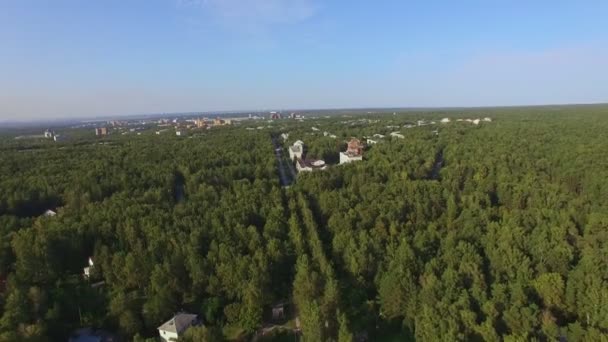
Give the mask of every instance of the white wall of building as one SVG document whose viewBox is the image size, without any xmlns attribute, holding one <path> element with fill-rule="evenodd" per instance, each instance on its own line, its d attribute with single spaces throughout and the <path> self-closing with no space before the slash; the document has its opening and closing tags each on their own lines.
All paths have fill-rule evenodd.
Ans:
<svg viewBox="0 0 608 342">
<path fill-rule="evenodd" d="M 355 161 L 360 161 L 362 160 L 362 156 L 350 156 L 344 152 L 341 152 L 340 155 L 340 164 L 341 164 L 349 163 Z"/>
<path fill-rule="evenodd" d="M 178 334 L 174 332 L 170 332 L 161 330 L 159 328 L 159 332 L 161 339 L 163 342 L 176 341 L 178 340 Z"/>
</svg>

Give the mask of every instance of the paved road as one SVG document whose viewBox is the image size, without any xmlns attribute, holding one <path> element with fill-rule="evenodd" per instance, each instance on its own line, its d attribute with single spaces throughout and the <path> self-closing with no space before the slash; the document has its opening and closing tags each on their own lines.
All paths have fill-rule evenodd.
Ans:
<svg viewBox="0 0 608 342">
<path fill-rule="evenodd" d="M 281 145 L 278 142 L 276 138 L 272 138 L 274 149 L 275 147 L 275 156 L 278 162 L 278 169 L 281 182 L 282 186 L 290 186 L 295 178 L 294 171 L 284 157 Z M 291 175 L 287 174 L 286 170 L 290 170 Z"/>
</svg>

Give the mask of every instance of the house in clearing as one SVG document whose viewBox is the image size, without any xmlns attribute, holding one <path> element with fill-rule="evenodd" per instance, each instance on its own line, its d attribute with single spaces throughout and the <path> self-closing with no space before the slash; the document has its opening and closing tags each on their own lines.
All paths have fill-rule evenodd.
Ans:
<svg viewBox="0 0 608 342">
<path fill-rule="evenodd" d="M 291 160 L 301 159 L 303 157 L 304 153 L 305 146 L 303 142 L 301 140 L 297 140 L 293 145 L 289 147 L 289 155 Z"/>
<path fill-rule="evenodd" d="M 83 268 L 83 276 L 86 278 L 84 279 L 89 279 L 94 266 L 94 263 L 91 256 L 90 258 L 89 256 L 88 263 L 89 266 Z"/>
<path fill-rule="evenodd" d="M 345 152 L 340 152 L 340 164 L 349 163 L 355 161 L 361 161 L 363 154 L 363 146 L 359 139 L 353 138 L 348 142 L 347 149 Z"/>
<path fill-rule="evenodd" d="M 299 159 L 299 157 L 296 161 L 296 169 L 300 172 L 311 172 L 317 170 L 325 170 L 327 167 L 325 163 L 326 162 L 322 160 L 304 159 Z"/>
<path fill-rule="evenodd" d="M 192 326 L 197 324 L 197 315 L 185 313 L 179 313 L 159 327 L 158 328 L 159 333 L 161 341 L 164 342 L 176 341 L 184 334 L 186 330 Z"/>
</svg>

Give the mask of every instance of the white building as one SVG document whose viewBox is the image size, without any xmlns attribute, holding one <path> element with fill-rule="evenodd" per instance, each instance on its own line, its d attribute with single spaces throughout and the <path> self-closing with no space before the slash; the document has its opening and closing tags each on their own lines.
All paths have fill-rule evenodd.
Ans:
<svg viewBox="0 0 608 342">
<path fill-rule="evenodd" d="M 197 315 L 184 313 L 179 313 L 159 327 L 158 328 L 160 338 L 162 342 L 177 341 L 184 333 L 188 328 L 197 323 Z"/>
<path fill-rule="evenodd" d="M 319 129 L 315 127 L 312 127 L 312 130 L 315 131 L 319 131 Z"/>
<path fill-rule="evenodd" d="M 177 130 L 176 132 L 176 136 L 185 136 L 186 134 L 187 133 L 183 130 Z"/>
<path fill-rule="evenodd" d="M 472 121 L 473 124 L 478 125 L 480 123 L 480 119 L 476 119 Z"/>
<path fill-rule="evenodd" d="M 322 160 L 308 160 L 298 159 L 296 162 L 296 168 L 298 172 L 311 172 L 317 170 L 325 170 L 327 167 L 324 161 Z"/>
<path fill-rule="evenodd" d="M 289 134 L 287 133 L 283 133 L 282 132 L 281 137 L 283 140 L 283 141 L 287 141 L 289 137 Z"/>
<path fill-rule="evenodd" d="M 439 122 L 444 123 L 449 123 L 451 120 L 448 118 L 444 118 Z"/>
<path fill-rule="evenodd" d="M 483 120 L 483 121 L 488 122 L 492 122 L 492 119 L 488 117 L 485 117 Z"/>
<path fill-rule="evenodd" d="M 94 266 L 94 263 L 91 257 L 89 257 L 88 262 L 89 266 L 88 266 L 83 269 L 83 274 L 86 279 L 89 279 Z"/>
<path fill-rule="evenodd" d="M 55 142 L 59 142 L 64 140 L 63 136 L 59 135 L 55 135 L 54 134 L 53 139 Z"/>
<path fill-rule="evenodd" d="M 289 147 L 289 155 L 291 160 L 300 159 L 301 159 L 304 153 L 305 145 L 300 139 L 293 144 L 294 145 Z"/>
<path fill-rule="evenodd" d="M 368 138 L 366 142 L 367 142 L 368 145 L 374 145 L 378 143 L 376 142 L 378 141 L 374 140 Z"/>
<path fill-rule="evenodd" d="M 359 139 L 353 138 L 347 143 L 347 150 L 344 152 L 340 152 L 340 164 L 350 163 L 356 161 L 362 161 L 363 153 L 363 146 Z"/>
<path fill-rule="evenodd" d="M 47 129 L 44 133 L 44 137 L 47 138 L 53 138 L 54 134 L 52 131 L 48 130 Z"/>
<path fill-rule="evenodd" d="M 51 217 L 56 216 L 57 213 L 55 211 L 48 209 L 50 210 L 47 210 L 44 214 L 44 216 Z"/>
<path fill-rule="evenodd" d="M 389 136 L 397 138 L 404 139 L 405 137 L 404 135 L 398 132 L 393 132 L 389 134 L 391 135 Z"/>
<path fill-rule="evenodd" d="M 385 135 L 379 134 L 374 134 L 373 137 L 376 138 L 381 138 L 379 139 L 385 138 Z"/>
<path fill-rule="evenodd" d="M 353 155 L 346 152 L 340 152 L 340 164 L 350 163 L 351 162 L 358 161 L 362 161 L 362 155 Z"/>
</svg>

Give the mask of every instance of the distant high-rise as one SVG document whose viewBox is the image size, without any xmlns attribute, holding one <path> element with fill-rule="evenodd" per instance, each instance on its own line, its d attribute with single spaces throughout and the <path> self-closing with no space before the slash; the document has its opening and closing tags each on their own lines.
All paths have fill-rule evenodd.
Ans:
<svg viewBox="0 0 608 342">
<path fill-rule="evenodd" d="M 106 127 L 103 127 L 99 128 L 95 128 L 95 132 L 96 136 L 104 136 L 108 134 L 108 131 Z"/>
</svg>

